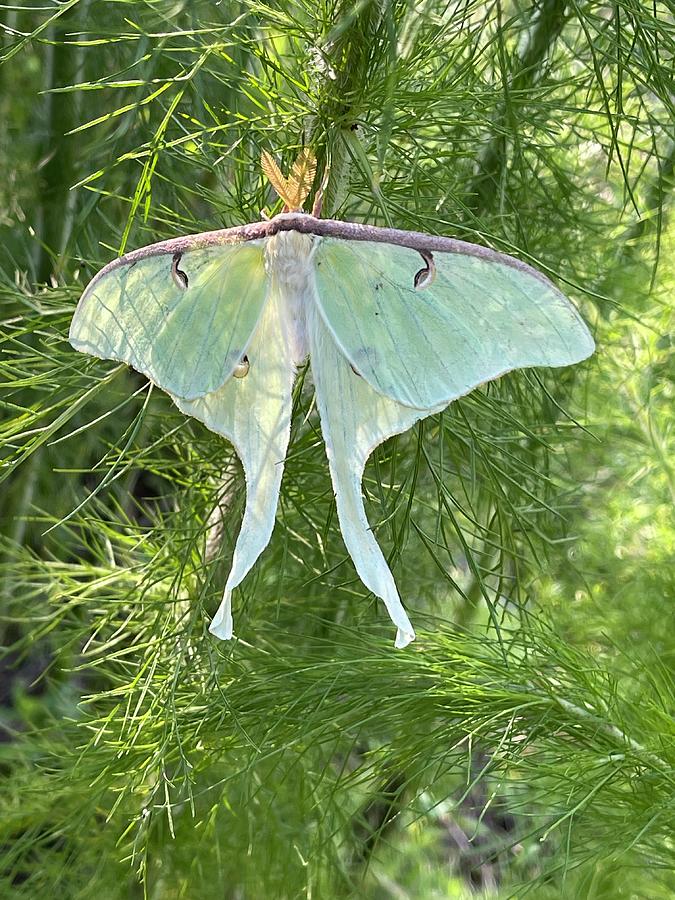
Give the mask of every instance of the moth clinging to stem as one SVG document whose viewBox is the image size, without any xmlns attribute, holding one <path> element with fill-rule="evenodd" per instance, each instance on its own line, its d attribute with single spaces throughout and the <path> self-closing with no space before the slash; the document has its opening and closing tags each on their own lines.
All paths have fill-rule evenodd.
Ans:
<svg viewBox="0 0 675 900">
<path fill-rule="evenodd" d="M 366 519 L 361 488 L 364 465 L 376 446 L 487 381 L 519 367 L 571 365 L 591 355 L 595 342 L 573 305 L 544 275 L 517 259 L 474 244 L 445 237 L 320 218 L 301 211 L 315 179 L 316 163 L 312 151 L 304 150 L 286 179 L 270 155 L 263 153 L 262 170 L 286 206 L 283 212 L 265 221 L 162 241 L 114 259 L 87 285 L 73 317 L 69 337 L 73 348 L 100 358 L 124 361 L 171 395 L 178 408 L 232 442 L 242 462 L 246 480 L 246 506 L 222 600 L 209 628 L 219 638 L 232 638 L 231 596 L 267 545 L 272 533 L 291 425 L 292 390 L 297 368 L 309 357 L 341 531 L 362 583 L 383 601 L 397 629 L 396 647 L 403 647 L 414 639 L 414 630 L 403 607 L 390 570 Z"/>
</svg>

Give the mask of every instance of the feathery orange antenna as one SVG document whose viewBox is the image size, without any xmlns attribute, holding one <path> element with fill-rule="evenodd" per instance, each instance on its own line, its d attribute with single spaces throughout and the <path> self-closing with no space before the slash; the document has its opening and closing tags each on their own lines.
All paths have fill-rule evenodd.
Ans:
<svg viewBox="0 0 675 900">
<path fill-rule="evenodd" d="M 301 209 L 311 189 L 316 173 L 316 159 L 311 149 L 303 148 L 294 162 L 289 177 L 285 178 L 273 157 L 266 151 L 261 151 L 261 166 L 265 176 L 285 205 L 285 211 L 297 211 Z"/>
</svg>

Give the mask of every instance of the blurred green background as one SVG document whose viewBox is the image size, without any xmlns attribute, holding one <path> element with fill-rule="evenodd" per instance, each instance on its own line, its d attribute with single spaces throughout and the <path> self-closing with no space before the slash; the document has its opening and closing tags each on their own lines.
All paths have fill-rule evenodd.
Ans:
<svg viewBox="0 0 675 900">
<path fill-rule="evenodd" d="M 671 898 L 675 895 L 673 665 L 674 498 L 672 293 L 673 67 L 675 25 L 669 4 L 376 0 L 272 3 L 188 0 L 44 1 L 0 6 L 0 249 L 2 460 L 0 491 L 0 770 L 0 896 L 39 898 L 511 898 Z M 230 446 L 184 415 L 133 371 L 74 353 L 65 339 L 75 303 L 89 278 L 119 252 L 174 235 L 244 223 L 279 210 L 258 166 L 264 148 L 287 167 L 303 144 L 331 163 L 325 211 L 339 218 L 461 237 L 514 254 L 546 271 L 573 300 L 594 332 L 599 350 L 587 363 L 570 369 L 518 372 L 480 389 L 376 450 L 365 472 L 367 511 L 419 635 L 415 645 L 397 652 L 385 612 L 358 580 L 341 541 L 308 371 L 298 381 L 292 440 L 273 542 L 235 596 L 236 643 L 220 644 L 206 630 L 220 597 L 243 507 L 243 478 Z"/>
</svg>

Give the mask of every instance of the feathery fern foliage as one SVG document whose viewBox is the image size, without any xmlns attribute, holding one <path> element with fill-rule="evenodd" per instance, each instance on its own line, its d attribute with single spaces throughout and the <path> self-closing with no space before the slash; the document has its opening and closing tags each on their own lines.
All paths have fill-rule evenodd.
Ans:
<svg viewBox="0 0 675 900">
<path fill-rule="evenodd" d="M 70 1 L 4 7 L 0 44 L 0 252 L 2 452 L 0 574 L 2 644 L 0 894 L 19 898 L 466 897 L 479 887 L 487 897 L 672 897 L 675 762 L 673 580 L 672 325 L 673 56 L 675 25 L 667 3 L 518 2 L 346 0 Z M 409 650 L 394 652 L 382 610 L 364 592 L 341 542 L 308 373 L 297 385 L 293 434 L 273 543 L 236 595 L 238 642 L 218 644 L 205 632 L 225 577 L 242 510 L 243 482 L 233 450 L 127 368 L 75 355 L 66 341 L 69 319 L 86 280 L 115 254 L 167 236 L 247 222 L 279 209 L 259 170 L 260 151 L 276 153 L 286 169 L 304 145 L 331 167 L 324 212 L 341 218 L 457 236 L 517 254 L 551 274 L 576 302 L 597 333 L 598 354 L 573 370 L 516 372 L 464 398 L 378 450 L 365 473 L 368 513 L 421 633 Z"/>
</svg>

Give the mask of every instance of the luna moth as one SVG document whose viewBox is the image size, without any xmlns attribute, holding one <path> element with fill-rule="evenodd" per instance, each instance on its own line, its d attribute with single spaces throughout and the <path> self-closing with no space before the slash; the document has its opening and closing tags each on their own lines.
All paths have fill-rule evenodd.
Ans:
<svg viewBox="0 0 675 900">
<path fill-rule="evenodd" d="M 283 213 L 259 222 L 166 240 L 138 249 L 110 262 L 89 282 L 74 313 L 69 336 L 73 348 L 100 358 L 124 361 L 169 394 L 179 409 L 231 441 L 244 467 L 247 502 L 222 600 L 209 629 L 222 640 L 233 637 L 231 596 L 266 547 L 272 534 L 291 425 L 291 395 L 297 368 L 309 357 L 341 532 L 360 579 L 383 602 L 397 630 L 395 645 L 404 648 L 415 636 L 388 566 L 367 521 L 362 496 L 362 477 L 367 459 L 379 444 L 490 380 L 518 367 L 565 366 L 581 361 L 594 351 L 594 340 L 573 305 L 544 275 L 518 259 L 481 246 L 446 237 L 328 219 L 301 211 L 314 179 L 315 163 L 309 151 L 300 155 L 286 180 L 270 155 L 263 154 L 263 171 L 285 204 Z"/>
</svg>

